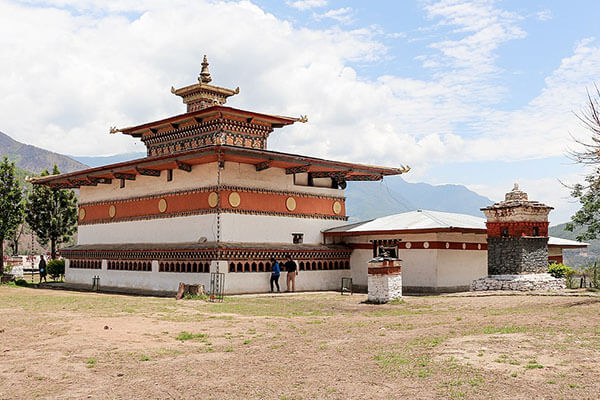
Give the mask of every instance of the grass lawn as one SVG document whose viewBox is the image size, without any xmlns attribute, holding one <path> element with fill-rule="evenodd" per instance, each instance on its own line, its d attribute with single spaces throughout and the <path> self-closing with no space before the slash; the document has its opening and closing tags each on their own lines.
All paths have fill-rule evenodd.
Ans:
<svg viewBox="0 0 600 400">
<path fill-rule="evenodd" d="M 362 304 L 366 295 L 304 294 L 294 296 L 232 297 L 222 303 L 49 290 L 4 286 L 0 288 L 0 398 L 197 399 L 429 399 L 433 398 L 500 399 L 596 399 L 600 397 L 600 297 L 569 297 L 565 296 L 407 297 L 401 302 L 385 305 Z"/>
</svg>

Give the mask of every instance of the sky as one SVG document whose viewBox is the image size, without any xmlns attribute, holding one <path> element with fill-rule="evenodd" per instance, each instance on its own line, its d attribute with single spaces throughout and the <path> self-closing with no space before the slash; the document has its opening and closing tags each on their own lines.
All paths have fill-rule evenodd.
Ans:
<svg viewBox="0 0 600 400">
<path fill-rule="evenodd" d="M 290 116 L 308 115 L 308 123 L 277 130 L 269 137 L 269 149 L 339 160 L 391 166 L 408 165 L 413 169 L 402 177 L 411 182 L 461 184 L 498 202 L 516 181 L 530 197 L 556 207 L 550 215 L 551 223 L 566 222 L 579 206 L 569 196 L 568 185 L 581 181 L 586 171 L 565 155 L 576 147 L 574 140 L 590 137 L 575 117 L 586 105 L 586 91 L 600 83 L 600 1 L 435 0 L 357 1 L 316 0 L 192 1 L 129 0 L 113 1 L 75 0 L 0 0 L 0 130 L 20 141 L 65 154 L 99 156 L 146 150 L 140 141 L 121 135 L 108 135 L 109 128 L 135 125 L 185 112 L 185 106 L 169 90 L 196 82 L 203 54 L 207 54 L 214 85 L 241 89 L 227 104 L 233 107 Z"/>
</svg>

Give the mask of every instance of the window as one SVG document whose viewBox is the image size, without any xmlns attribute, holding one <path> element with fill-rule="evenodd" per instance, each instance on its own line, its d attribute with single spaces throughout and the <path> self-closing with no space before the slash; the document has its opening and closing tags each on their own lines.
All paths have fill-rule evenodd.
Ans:
<svg viewBox="0 0 600 400">
<path fill-rule="evenodd" d="M 533 227 L 533 236 L 539 236 L 539 227 L 535 226 L 537 227 Z"/>
<path fill-rule="evenodd" d="M 124 188 L 125 186 L 125 179 L 121 178 L 123 179 L 120 179 L 120 188 Z"/>
<path fill-rule="evenodd" d="M 303 233 L 292 233 L 293 243 L 296 244 L 302 244 L 303 242 Z"/>
<path fill-rule="evenodd" d="M 503 227 L 501 231 L 501 236 L 504 237 L 508 237 L 509 235 L 508 231 L 508 227 Z"/>
<path fill-rule="evenodd" d="M 168 169 L 167 172 L 167 181 L 172 181 L 173 179 L 173 171 L 172 169 Z"/>
</svg>

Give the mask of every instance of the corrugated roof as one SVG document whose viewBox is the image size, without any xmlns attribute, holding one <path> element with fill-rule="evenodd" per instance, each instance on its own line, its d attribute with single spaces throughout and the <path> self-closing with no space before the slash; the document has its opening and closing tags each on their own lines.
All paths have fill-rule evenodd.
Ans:
<svg viewBox="0 0 600 400">
<path fill-rule="evenodd" d="M 422 230 L 449 229 L 454 228 L 472 230 L 486 230 L 485 219 L 469 215 L 463 214 L 424 210 L 417 210 L 404 213 L 396 214 L 362 222 L 341 226 L 324 231 L 327 233 L 342 232 L 387 231 Z"/>
<path fill-rule="evenodd" d="M 583 248 L 589 246 L 589 244 L 584 242 L 580 242 L 567 239 L 559 238 L 550 236 L 549 239 L 548 244 L 549 246 L 553 246 L 565 248 Z"/>
</svg>

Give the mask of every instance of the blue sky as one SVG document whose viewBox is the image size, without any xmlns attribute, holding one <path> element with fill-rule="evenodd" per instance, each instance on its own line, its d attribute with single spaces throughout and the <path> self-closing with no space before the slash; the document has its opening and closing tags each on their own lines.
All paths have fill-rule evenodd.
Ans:
<svg viewBox="0 0 600 400">
<path fill-rule="evenodd" d="M 241 88 L 241 93 L 230 100 L 230 106 L 272 113 L 293 115 L 308 114 L 309 122 L 275 132 L 268 141 L 271 149 L 336 159 L 394 166 L 409 164 L 413 168 L 405 179 L 436 184 L 459 183 L 498 201 L 516 180 L 533 197 L 556 207 L 550 218 L 554 223 L 566 221 L 578 207 L 569 200 L 569 190 L 558 182 L 573 183 L 581 180 L 584 170 L 564 157 L 574 137 L 586 138 L 573 113 L 585 106 L 585 90 L 600 82 L 600 1 L 517 1 L 483 0 L 351 1 L 322 0 L 188 1 L 124 0 L 110 3 L 91 0 L 0 0 L 0 110 L 1 130 L 24 142 L 67 154 L 102 155 L 143 151 L 143 144 L 130 138 L 107 134 L 109 126 L 131 126 L 184 111 L 183 106 L 169 91 L 171 85 L 179 87 L 195 81 L 203 53 L 208 55 L 215 85 Z"/>
</svg>

